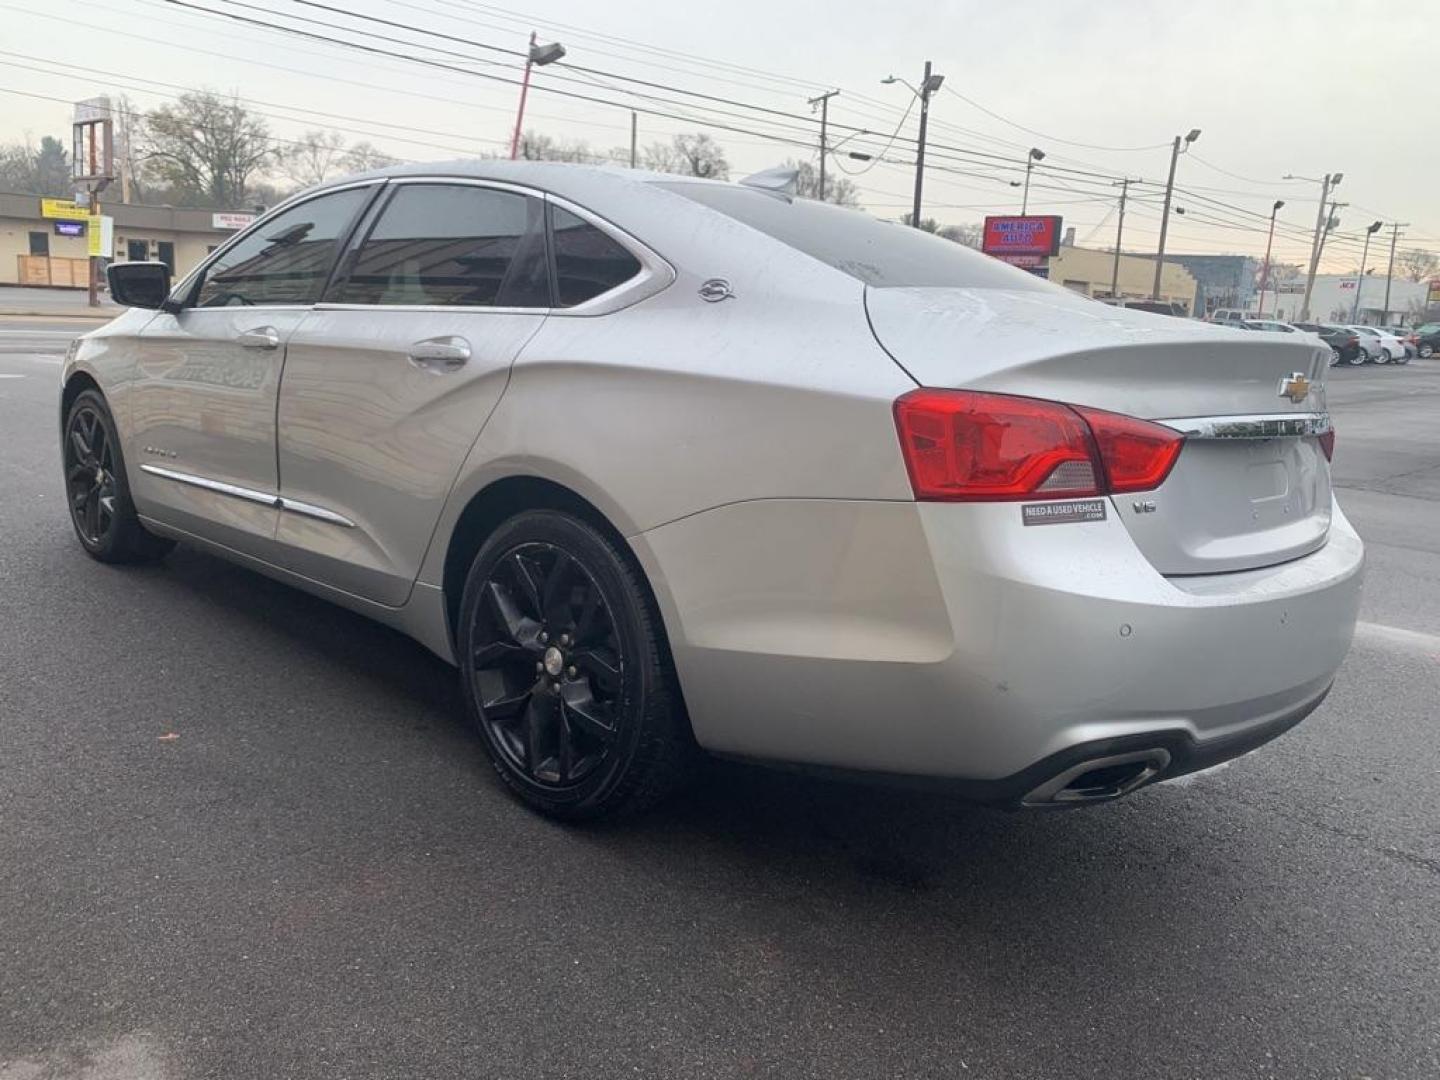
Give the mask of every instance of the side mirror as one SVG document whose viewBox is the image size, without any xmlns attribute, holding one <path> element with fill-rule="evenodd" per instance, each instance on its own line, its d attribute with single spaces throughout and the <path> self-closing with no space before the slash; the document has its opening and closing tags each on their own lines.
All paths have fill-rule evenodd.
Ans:
<svg viewBox="0 0 1440 1080">
<path fill-rule="evenodd" d="M 129 262 L 109 265 L 107 272 L 111 299 L 123 306 L 150 309 L 160 309 L 165 305 L 170 293 L 170 274 L 168 266 L 161 262 Z"/>
</svg>

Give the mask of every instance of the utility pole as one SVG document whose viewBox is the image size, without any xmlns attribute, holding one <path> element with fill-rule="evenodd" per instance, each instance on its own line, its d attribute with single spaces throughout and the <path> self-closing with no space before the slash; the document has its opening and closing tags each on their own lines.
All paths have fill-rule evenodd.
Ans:
<svg viewBox="0 0 1440 1080">
<path fill-rule="evenodd" d="M 1312 251 L 1302 303 L 1299 321 L 1307 321 L 1310 317 L 1310 305 L 1315 277 L 1317 272 L 1324 234 L 1328 230 L 1325 209 L 1331 191 L 1343 178 L 1343 173 L 1327 174 L 1322 179 L 1322 191 L 1312 245 Z M 1311 179 L 1286 173 L 1284 179 Z"/>
<path fill-rule="evenodd" d="M 1410 223 L 1402 223 L 1394 222 L 1392 226 L 1392 236 L 1389 253 L 1384 304 L 1384 310 L 1382 314 L 1382 325 L 1388 325 L 1388 319 L 1394 263 L 1399 232 L 1401 228 L 1405 227 Z"/>
<path fill-rule="evenodd" d="M 1267 287 L 1270 267 L 1270 260 L 1277 213 L 1285 204 L 1283 200 L 1276 200 L 1273 205 L 1270 220 L 1266 251 L 1263 265 L 1258 308 L 1258 315 L 1263 317 L 1264 313 L 1265 292 Z"/>
<path fill-rule="evenodd" d="M 1161 225 L 1151 299 L 1156 301 L 1160 299 L 1165 248 L 1168 226 L 1168 220 L 1172 199 L 1175 175 L 1179 156 L 1182 151 L 1182 137 L 1178 135 L 1173 139 L 1172 154 L 1164 198 Z M 1192 129 L 1184 138 L 1183 143 L 1186 149 L 1201 136 L 1200 129 Z"/>
<path fill-rule="evenodd" d="M 1383 226 L 1383 222 L 1378 220 L 1367 227 L 1356 285 L 1356 294 L 1352 309 L 1352 323 L 1358 322 L 1358 313 L 1360 305 L 1361 293 L 1366 274 L 1366 262 L 1368 258 L 1368 246 L 1372 236 Z"/>
<path fill-rule="evenodd" d="M 888 85 L 898 82 L 906 86 L 921 103 L 921 111 L 918 131 L 915 180 L 911 227 L 921 228 L 922 191 L 929 99 L 943 85 L 944 75 L 932 74 L 932 61 L 926 60 L 922 80 L 918 89 L 899 78 L 892 75 L 881 80 L 882 84 Z"/>
<path fill-rule="evenodd" d="M 637 166 L 637 143 L 638 115 L 633 109 L 631 113 L 630 138 L 630 168 L 635 169 Z"/>
<path fill-rule="evenodd" d="M 837 89 L 807 100 L 813 111 L 818 104 L 821 111 L 820 140 L 820 150 L 818 174 L 818 189 L 817 198 L 821 201 L 825 201 L 826 160 L 828 151 L 827 146 L 828 100 L 841 92 Z"/>
<path fill-rule="evenodd" d="M 924 73 L 920 89 L 921 112 L 919 123 L 912 220 L 911 225 L 918 230 L 921 226 L 922 194 L 924 161 L 928 116 L 928 104 L 930 96 L 934 89 L 938 89 L 943 76 L 936 77 L 936 82 L 932 88 L 932 61 L 926 60 L 924 67 Z"/>
<path fill-rule="evenodd" d="M 557 41 L 543 46 L 538 44 L 536 32 L 532 31 L 530 36 L 515 125 L 510 150 L 510 159 L 515 160 L 518 155 L 519 146 L 522 135 L 524 112 L 533 67 L 546 65 L 558 61 L 566 55 L 565 47 Z"/>
<path fill-rule="evenodd" d="M 1126 178 L 1119 182 L 1122 189 L 1119 204 L 1119 215 L 1112 272 L 1111 298 L 1119 300 L 1118 279 L 1126 201 L 1130 180 Z"/>
<path fill-rule="evenodd" d="M 1350 205 L 1347 203 L 1342 205 L 1332 198 L 1328 213 L 1325 217 L 1324 227 L 1319 238 L 1319 243 L 1316 250 L 1314 263 L 1317 268 L 1323 251 L 1324 244 L 1329 232 L 1338 227 L 1339 220 L 1336 216 L 1336 211 L 1341 207 Z M 1313 270 L 1309 278 L 1312 283 L 1315 275 Z"/>
</svg>

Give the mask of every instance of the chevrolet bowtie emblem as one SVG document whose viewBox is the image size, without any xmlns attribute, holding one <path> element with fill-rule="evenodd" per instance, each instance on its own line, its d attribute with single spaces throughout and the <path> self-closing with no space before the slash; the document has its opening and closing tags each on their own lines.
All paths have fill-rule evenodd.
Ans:
<svg viewBox="0 0 1440 1080">
<path fill-rule="evenodd" d="M 1301 403 L 1308 397 L 1311 387 L 1311 381 L 1301 372 L 1296 372 L 1282 378 L 1279 383 L 1278 396 L 1286 398 L 1297 404 Z"/>
</svg>

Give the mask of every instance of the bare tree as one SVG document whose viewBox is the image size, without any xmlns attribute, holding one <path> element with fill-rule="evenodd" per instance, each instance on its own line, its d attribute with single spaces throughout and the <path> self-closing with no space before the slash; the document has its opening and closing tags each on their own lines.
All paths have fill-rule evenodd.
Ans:
<svg viewBox="0 0 1440 1080">
<path fill-rule="evenodd" d="M 146 119 L 146 156 L 157 176 L 168 184 L 177 202 L 218 207 L 243 205 L 251 178 L 260 175 L 276 154 L 266 124 L 261 118 L 250 113 L 236 97 L 227 99 L 210 90 L 183 94 L 175 105 L 162 107 L 151 112 Z"/>
<path fill-rule="evenodd" d="M 722 180 L 729 178 L 729 165 L 722 147 L 707 134 L 699 133 L 688 135 L 676 135 L 667 143 L 652 143 L 643 150 L 642 160 L 644 167 L 654 171 L 672 173 Z"/>
<path fill-rule="evenodd" d="M 934 234 L 939 234 L 941 227 L 937 219 L 930 217 L 921 217 L 919 224 L 920 230 L 926 232 Z M 900 216 L 900 223 L 908 227 L 912 225 L 913 215 L 909 211 Z"/>
<path fill-rule="evenodd" d="M 345 138 L 337 131 L 313 130 L 307 132 L 299 139 L 278 148 L 275 155 L 277 166 L 281 174 L 296 184 L 305 187 L 321 183 L 344 170 Z"/>
<path fill-rule="evenodd" d="M 1414 283 L 1436 276 L 1440 269 L 1440 259 L 1433 253 L 1423 249 L 1414 248 L 1400 251 L 1396 257 L 1397 264 L 1406 278 Z"/>
<path fill-rule="evenodd" d="M 846 207 L 858 207 L 860 202 L 858 189 L 854 183 L 843 176 L 837 177 L 828 173 L 825 179 L 825 190 L 822 195 L 819 189 L 819 179 L 817 166 L 807 161 L 801 163 L 792 159 L 786 161 L 783 167 L 797 170 L 796 189 L 798 194 L 803 197 L 832 202 Z"/>
<path fill-rule="evenodd" d="M 527 130 L 522 135 L 518 149 L 518 156 L 524 160 L 575 162 L 586 162 L 598 160 L 603 156 L 595 153 L 585 142 L 576 140 L 558 140 L 548 135 Z"/>
<path fill-rule="evenodd" d="M 943 238 L 977 250 L 981 248 L 983 240 L 984 230 L 982 225 L 970 224 L 966 225 L 948 225 L 939 229 L 937 235 Z"/>
<path fill-rule="evenodd" d="M 368 142 L 359 142 L 351 145 L 343 157 L 343 172 L 359 172 L 388 167 L 399 163 L 399 159 L 380 150 Z"/>
</svg>

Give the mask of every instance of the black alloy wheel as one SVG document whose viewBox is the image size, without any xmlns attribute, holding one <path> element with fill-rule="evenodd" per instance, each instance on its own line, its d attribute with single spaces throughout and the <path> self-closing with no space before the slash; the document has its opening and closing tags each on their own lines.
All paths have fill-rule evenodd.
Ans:
<svg viewBox="0 0 1440 1080">
<path fill-rule="evenodd" d="M 83 543 L 89 548 L 103 547 L 108 534 L 114 526 L 116 505 L 115 452 L 99 410 L 93 403 L 83 402 L 72 410 L 67 427 L 64 448 L 64 462 L 69 507 L 73 523 Z"/>
<path fill-rule="evenodd" d="M 67 508 L 77 536 L 87 553 L 101 562 L 120 563 L 151 561 L 162 557 L 174 547 L 174 541 L 153 535 L 142 526 L 131 501 L 123 454 L 115 426 L 103 396 L 93 389 L 79 393 L 69 407 L 63 430 L 62 456 Z"/>
<path fill-rule="evenodd" d="M 491 740 L 511 765 L 539 786 L 561 789 L 578 783 L 603 763 L 615 741 L 626 659 L 609 604 L 592 576 L 572 554 L 553 544 L 529 543 L 512 548 L 491 570 L 482 586 L 482 605 L 475 611 L 471 637 L 477 704 Z"/>
<path fill-rule="evenodd" d="M 686 772 L 691 745 L 658 616 L 637 566 L 615 542 L 585 521 L 553 509 L 521 512 L 494 530 L 475 558 L 462 596 L 457 642 L 466 707 L 478 727 L 493 766 L 508 788 L 529 805 L 555 817 L 578 819 L 639 810 L 653 804 L 676 787 Z"/>
</svg>

